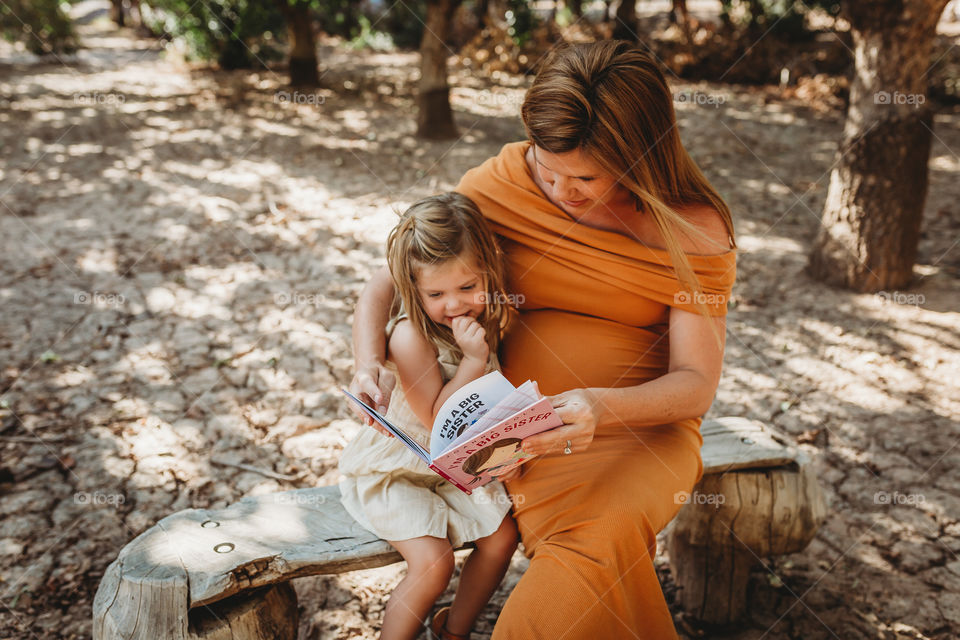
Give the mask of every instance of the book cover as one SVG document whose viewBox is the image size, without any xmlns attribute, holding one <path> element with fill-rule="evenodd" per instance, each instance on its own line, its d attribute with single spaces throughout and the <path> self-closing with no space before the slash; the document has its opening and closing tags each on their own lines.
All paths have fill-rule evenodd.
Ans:
<svg viewBox="0 0 960 640">
<path fill-rule="evenodd" d="M 563 424 L 547 398 L 541 397 L 535 383 L 528 381 L 515 389 L 497 370 L 465 385 L 452 394 L 437 413 L 431 435 L 431 452 L 426 450 L 384 416 L 345 389 L 342 390 L 359 408 L 396 437 L 437 473 L 468 494 L 475 488 L 482 486 L 533 457 L 520 449 L 521 439 Z"/>
</svg>

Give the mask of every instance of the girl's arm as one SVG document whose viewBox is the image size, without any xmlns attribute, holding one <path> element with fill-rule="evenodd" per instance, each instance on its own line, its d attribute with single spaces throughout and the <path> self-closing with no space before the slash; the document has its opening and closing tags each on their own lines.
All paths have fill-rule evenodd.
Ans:
<svg viewBox="0 0 960 640">
<path fill-rule="evenodd" d="M 394 294 L 394 285 L 388 269 L 384 267 L 375 273 L 361 294 L 355 309 L 353 328 L 353 341 L 355 361 L 355 374 L 350 386 L 350 391 L 362 400 L 378 408 L 383 414 L 386 410 L 395 382 L 392 375 L 384 366 L 386 358 L 386 327 Z M 372 418 L 355 409 L 359 418 L 368 425 L 374 425 Z"/>
<path fill-rule="evenodd" d="M 457 318 L 454 323 L 454 335 L 465 354 L 453 378 L 444 385 L 436 351 L 432 344 L 414 328 L 410 321 L 402 321 L 397 324 L 390 338 L 388 349 L 390 361 L 396 364 L 399 376 L 408 404 L 427 430 L 431 429 L 436 415 L 444 401 L 456 390 L 483 374 L 486 366 L 486 344 L 483 338 L 483 328 L 470 318 Z M 481 361 L 478 342 L 483 344 L 484 357 Z"/>
<path fill-rule="evenodd" d="M 433 410 L 433 420 L 446 400 L 459 388 L 484 374 L 489 356 L 489 348 L 485 338 L 485 330 L 475 319 L 467 317 L 459 317 L 454 320 L 452 327 L 455 340 L 463 352 L 463 356 L 455 374 L 443 388 L 435 400 Z"/>
</svg>

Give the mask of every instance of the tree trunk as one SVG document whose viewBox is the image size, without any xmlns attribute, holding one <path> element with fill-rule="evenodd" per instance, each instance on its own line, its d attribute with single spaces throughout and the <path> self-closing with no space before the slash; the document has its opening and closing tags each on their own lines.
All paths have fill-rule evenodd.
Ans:
<svg viewBox="0 0 960 640">
<path fill-rule="evenodd" d="M 612 35 L 614 39 L 626 40 L 635 42 L 639 40 L 638 29 L 638 25 L 636 15 L 636 0 L 621 0 L 619 7 L 617 8 L 614 27 Z"/>
<path fill-rule="evenodd" d="M 276 0 L 276 4 L 286 23 L 291 50 L 289 62 L 290 84 L 294 86 L 315 87 L 319 86 L 319 81 L 313 24 L 308 5 L 301 3 L 297 0 Z"/>
<path fill-rule="evenodd" d="M 111 11 L 111 19 L 120 27 L 125 26 L 125 15 L 123 3 L 123 0 L 112 0 Z"/>
<path fill-rule="evenodd" d="M 290 582 L 282 582 L 277 584 L 242 593 L 220 601 L 191 610 L 188 616 L 189 624 L 186 640 L 297 640 L 299 615 L 296 593 Z M 157 633 L 156 640 L 161 640 L 161 634 Z"/>
<path fill-rule="evenodd" d="M 486 25 L 490 11 L 490 0 L 478 0 L 474 6 L 474 13 L 481 28 Z"/>
<path fill-rule="evenodd" d="M 687 6 L 687 0 L 672 0 L 672 8 L 670 14 L 671 20 L 679 25 L 684 36 L 685 41 L 688 46 L 692 45 L 691 23 L 689 13 Z"/>
<path fill-rule="evenodd" d="M 839 158 L 832 172 L 821 227 L 808 260 L 811 276 L 831 284 L 863 292 L 904 287 L 911 283 L 928 183 L 928 162 L 932 132 L 932 112 L 926 103 L 928 72 L 936 24 L 948 0 L 890 0 L 874 3 L 844 2 L 843 11 L 850 23 L 855 50 L 855 72 Z"/>
<path fill-rule="evenodd" d="M 683 25 L 689 23 L 689 14 L 686 2 L 686 0 L 672 0 L 672 6 L 670 16 L 671 23 L 672 22 Z"/>
<path fill-rule="evenodd" d="M 570 9 L 573 15 L 578 18 L 582 17 L 583 13 L 582 0 L 567 0 L 567 5 Z"/>
<path fill-rule="evenodd" d="M 132 24 L 134 24 L 138 30 L 142 32 L 144 28 L 142 13 L 140 3 L 141 5 L 141 0 L 130 0 L 128 13 Z"/>
<path fill-rule="evenodd" d="M 750 19 L 748 25 L 748 30 L 753 38 L 757 38 L 767 27 L 767 14 L 763 3 L 759 0 L 748 0 Z"/>
<path fill-rule="evenodd" d="M 445 40 L 453 14 L 461 0 L 429 0 L 427 6 L 426 27 L 423 34 L 420 50 L 421 56 L 421 74 L 418 93 L 418 136 L 433 139 L 456 138 L 458 134 L 449 100 L 449 87 L 447 75 L 447 59 L 451 52 Z"/>
</svg>

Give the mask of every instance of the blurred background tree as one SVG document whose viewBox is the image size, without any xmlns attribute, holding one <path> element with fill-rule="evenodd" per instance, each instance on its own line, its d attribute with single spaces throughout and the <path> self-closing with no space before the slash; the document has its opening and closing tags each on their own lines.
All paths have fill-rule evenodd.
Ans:
<svg viewBox="0 0 960 640">
<path fill-rule="evenodd" d="M 420 69 L 421 73 L 418 88 L 418 108 L 417 135 L 428 138 L 440 139 L 457 137 L 458 133 L 454 120 L 449 98 L 448 67 L 447 61 L 452 51 L 448 43 L 452 16 L 460 4 L 460 0 L 428 0 L 426 21 L 420 47 L 421 59 Z"/>
<path fill-rule="evenodd" d="M 636 0 L 603 1 L 557 0 L 547 3 L 530 0 L 411 0 L 400 3 L 378 0 L 113 0 L 113 20 L 125 23 L 123 6 L 129 6 L 156 36 L 179 39 L 192 59 L 213 60 L 224 70 L 263 67 L 286 58 L 292 86 L 319 87 L 317 36 L 322 33 L 350 47 L 421 52 L 417 95 L 417 134 L 429 138 L 454 138 L 458 132 L 451 107 L 448 62 L 456 58 L 494 80 L 499 72 L 533 74 L 541 56 L 564 40 L 587 41 L 611 36 L 642 41 L 675 76 L 708 80 L 774 85 L 793 96 L 815 79 L 835 109 L 849 106 L 840 159 L 832 174 L 822 227 L 810 254 L 810 273 L 828 282 L 861 290 L 901 287 L 910 282 L 920 229 L 932 132 L 932 106 L 926 101 L 931 80 L 937 100 L 960 102 L 956 77 L 932 63 L 936 24 L 948 0 L 878 0 L 869 4 L 844 0 L 841 13 L 840 0 L 719 0 L 719 23 L 702 25 L 692 17 L 685 0 L 674 0 L 661 17 L 639 19 Z M 72 50 L 77 40 L 61 0 L 8 0 L 0 3 L 0 31 L 37 54 Z M 913 104 L 897 104 L 897 96 L 912 97 Z M 890 96 L 890 105 L 877 100 L 877 96 Z"/>
<path fill-rule="evenodd" d="M 765 34 L 795 39 L 809 38 L 811 32 L 806 25 L 806 16 L 811 10 L 820 9 L 829 15 L 836 16 L 840 9 L 839 0 L 721 0 L 721 20 L 726 26 L 734 31 L 744 31 L 756 38 Z"/>
<path fill-rule="evenodd" d="M 0 5 L 0 32 L 6 40 L 13 42 L 21 42 L 31 52 L 39 55 L 44 54 L 73 51 L 76 47 L 76 40 L 72 24 L 64 11 L 65 3 L 60 0 L 4 0 Z"/>
<path fill-rule="evenodd" d="M 637 0 L 621 0 L 614 17 L 614 26 L 612 34 L 612 38 L 625 40 L 636 41 L 640 39 L 636 8 Z"/>
<path fill-rule="evenodd" d="M 288 66 L 291 86 L 319 87 L 318 64 L 312 10 L 316 8 L 315 3 L 310 0 L 275 0 L 278 11 L 283 17 L 286 24 L 289 46 Z"/>
<path fill-rule="evenodd" d="M 933 111 L 927 98 L 932 47 L 938 21 L 949 0 L 888 0 L 869 3 L 845 1 L 842 13 L 850 21 L 856 53 L 856 66 L 837 166 L 833 169 L 819 233 L 810 254 L 810 271 L 814 277 L 841 287 L 868 292 L 906 287 L 914 281 L 913 268 L 916 260 L 929 174 L 928 164 L 933 132 Z"/>
<path fill-rule="evenodd" d="M 276 41 L 285 28 L 284 17 L 275 2 L 264 0 L 205 0 L 201 2 L 188 0 L 142 0 L 141 10 L 145 24 L 154 32 L 183 41 L 191 58 L 203 60 L 216 60 L 222 69 L 252 68 L 278 58 L 281 54 Z"/>
</svg>

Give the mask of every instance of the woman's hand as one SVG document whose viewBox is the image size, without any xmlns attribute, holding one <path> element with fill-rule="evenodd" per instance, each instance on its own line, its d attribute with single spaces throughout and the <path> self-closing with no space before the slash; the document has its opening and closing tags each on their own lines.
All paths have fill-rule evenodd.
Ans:
<svg viewBox="0 0 960 640">
<path fill-rule="evenodd" d="M 396 382 L 395 375 L 380 362 L 368 365 L 358 365 L 349 389 L 355 396 L 377 410 L 380 414 L 385 414 Z M 385 436 L 394 437 L 388 431 L 377 423 L 351 401 L 350 406 L 362 423 L 373 427 Z"/>
<path fill-rule="evenodd" d="M 453 319 L 451 328 L 456 342 L 463 352 L 464 358 L 472 358 L 485 365 L 489 356 L 489 347 L 485 338 L 485 329 L 474 318 L 467 316 L 460 316 Z"/>
<path fill-rule="evenodd" d="M 522 442 L 522 449 L 526 452 L 536 455 L 554 454 L 563 452 L 567 447 L 568 440 L 571 453 L 583 452 L 593 440 L 598 421 L 598 398 L 591 389 L 576 389 L 548 397 L 557 414 L 563 421 L 565 425 L 525 438 Z"/>
</svg>

